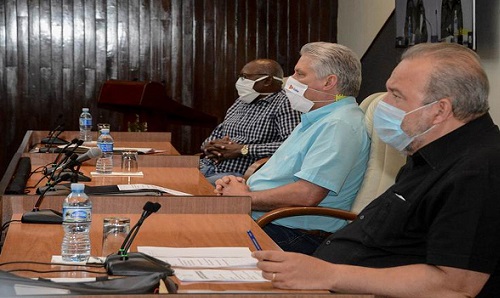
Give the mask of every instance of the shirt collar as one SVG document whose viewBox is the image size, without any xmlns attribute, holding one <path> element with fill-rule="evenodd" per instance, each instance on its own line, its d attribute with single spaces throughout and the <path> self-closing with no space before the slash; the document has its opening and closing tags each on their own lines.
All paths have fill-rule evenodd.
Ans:
<svg viewBox="0 0 500 298">
<path fill-rule="evenodd" d="M 424 160 L 434 169 L 438 166 L 440 162 L 447 160 L 451 156 L 456 156 L 457 148 L 461 148 L 468 147 L 471 142 L 474 143 L 476 138 L 482 136 L 477 132 L 486 132 L 496 127 L 489 113 L 486 114 L 465 124 L 457 129 L 438 139 L 418 150 L 411 158 Z"/>
<path fill-rule="evenodd" d="M 326 115 L 339 108 L 346 105 L 355 104 L 357 105 L 356 101 L 354 97 L 347 97 L 340 100 L 311 111 L 301 115 L 301 122 L 303 127 L 307 127 L 318 120 L 322 118 Z"/>
<path fill-rule="evenodd" d="M 285 91 L 281 89 L 282 90 L 277 91 L 262 98 L 258 100 L 257 100 L 253 102 L 262 101 L 270 102 L 274 100 L 277 93 L 283 93 L 283 95 L 285 95 Z"/>
</svg>

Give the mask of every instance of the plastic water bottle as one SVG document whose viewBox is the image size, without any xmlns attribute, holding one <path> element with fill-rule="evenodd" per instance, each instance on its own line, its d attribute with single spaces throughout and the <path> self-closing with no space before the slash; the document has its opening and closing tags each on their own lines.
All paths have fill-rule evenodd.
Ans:
<svg viewBox="0 0 500 298">
<path fill-rule="evenodd" d="M 92 117 L 90 113 L 89 112 L 89 108 L 82 108 L 82 112 L 80 115 L 79 119 L 80 139 L 84 141 L 85 142 L 91 142 L 92 140 L 92 136 L 91 132 L 92 126 Z"/>
<path fill-rule="evenodd" d="M 89 197 L 84 192 L 84 184 L 74 183 L 71 186 L 71 192 L 65 199 L 63 203 L 63 223 L 64 235 L 61 247 L 62 260 L 66 262 L 83 262 L 87 261 L 90 255 L 91 248 L 90 239 L 90 229 L 92 204 Z"/>
<path fill-rule="evenodd" d="M 112 173 L 113 165 L 113 147 L 114 141 L 109 132 L 109 128 L 103 128 L 101 131 L 101 135 L 98 137 L 97 144 L 100 149 L 101 149 L 102 153 L 101 157 L 98 158 L 96 164 L 96 172 L 103 174 L 108 174 Z"/>
</svg>

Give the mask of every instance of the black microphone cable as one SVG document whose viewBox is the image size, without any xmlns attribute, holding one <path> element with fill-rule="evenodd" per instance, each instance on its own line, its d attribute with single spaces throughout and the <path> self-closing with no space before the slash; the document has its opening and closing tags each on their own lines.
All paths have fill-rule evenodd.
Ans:
<svg viewBox="0 0 500 298">
<path fill-rule="evenodd" d="M 46 165 L 38 168 L 33 171 L 34 172 L 40 169 L 41 168 L 43 168 L 44 177 L 41 178 L 35 186 L 35 188 L 37 184 L 41 182 L 41 180 L 51 174 L 60 165 L 58 161 L 63 152 L 66 153 L 69 146 L 73 145 L 78 143 L 79 140 L 75 137 L 72 141 L 67 144 L 61 149 L 53 162 Z M 70 154 L 65 157 L 65 159 L 69 158 Z M 52 168 L 52 172 L 48 172 L 51 170 Z M 60 162 L 64 162 L 64 160 Z"/>
<path fill-rule="evenodd" d="M 57 134 L 54 134 L 50 137 L 48 145 L 48 152 L 50 152 L 50 148 L 53 146 L 55 141 L 58 137 L 64 130 L 64 124 L 60 124 L 62 125 L 59 125 L 59 129 Z"/>
<path fill-rule="evenodd" d="M 48 181 L 49 182 L 54 179 L 54 174 L 58 168 L 66 162 L 70 159 L 70 158 L 74 160 L 79 156 L 73 157 L 77 154 L 74 153 L 78 147 L 79 147 L 83 144 L 83 140 L 81 140 L 75 139 L 77 140 L 73 147 L 69 150 L 65 152 L 65 158 L 64 158 L 58 163 L 56 165 L 53 169 L 52 173 Z M 62 173 L 60 172 L 58 176 Z"/>
<path fill-rule="evenodd" d="M 76 144 L 80 141 L 79 140 L 78 138 L 74 138 L 71 142 L 65 145 L 58 154 L 55 159 L 53 163 L 54 165 L 58 164 L 58 161 L 62 153 L 66 151 L 67 150 L 69 146 Z M 82 143 L 83 145 L 83 140 Z"/>
</svg>

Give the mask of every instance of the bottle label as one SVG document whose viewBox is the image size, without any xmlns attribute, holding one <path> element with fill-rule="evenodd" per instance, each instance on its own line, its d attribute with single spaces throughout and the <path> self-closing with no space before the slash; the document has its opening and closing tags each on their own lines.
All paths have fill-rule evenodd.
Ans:
<svg viewBox="0 0 500 298">
<path fill-rule="evenodd" d="M 63 222 L 90 222 L 91 220 L 91 208 L 89 207 L 81 207 L 77 206 L 73 207 L 67 206 L 69 207 L 63 207 Z"/>
<path fill-rule="evenodd" d="M 98 145 L 102 152 L 113 152 L 113 143 L 99 143 Z"/>
<path fill-rule="evenodd" d="M 81 118 L 80 121 L 80 125 L 83 126 L 92 126 L 92 119 L 86 118 Z"/>
</svg>

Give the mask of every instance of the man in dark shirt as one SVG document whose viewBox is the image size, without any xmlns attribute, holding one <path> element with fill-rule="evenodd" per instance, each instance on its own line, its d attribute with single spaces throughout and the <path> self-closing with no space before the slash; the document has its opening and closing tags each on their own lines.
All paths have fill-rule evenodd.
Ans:
<svg viewBox="0 0 500 298">
<path fill-rule="evenodd" d="M 491 297 L 500 293 L 500 132 L 488 113 L 488 80 L 477 55 L 466 47 L 446 43 L 432 44 L 426 43 L 409 48 L 385 85 L 389 93 L 377 107 L 374 116 L 374 126 L 382 140 L 409 155 L 408 163 L 401 169 L 394 185 L 365 208 L 355 221 L 325 240 L 315 253 L 316 258 L 292 253 L 266 251 L 254 253 L 264 277 L 270 279 L 276 287 L 287 288 L 328 289 L 332 291 L 366 293 L 399 297 Z"/>
</svg>

